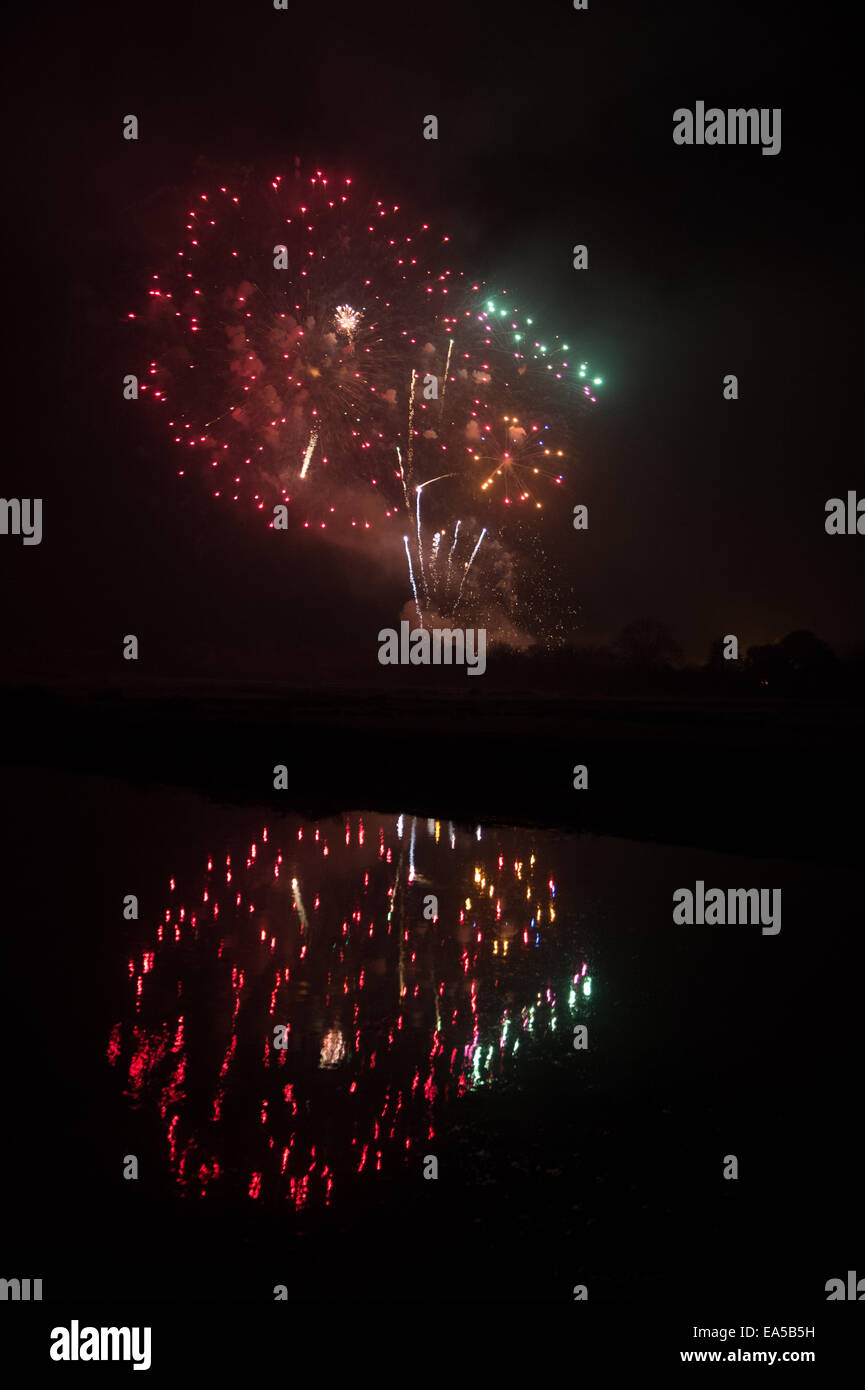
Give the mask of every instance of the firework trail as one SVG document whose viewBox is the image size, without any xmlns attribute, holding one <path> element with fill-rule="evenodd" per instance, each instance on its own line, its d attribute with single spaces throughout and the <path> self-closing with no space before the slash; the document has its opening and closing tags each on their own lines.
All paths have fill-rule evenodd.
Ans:
<svg viewBox="0 0 865 1390">
<path fill-rule="evenodd" d="M 406 510 L 410 512 L 410 504 L 406 484 L 406 479 L 403 467 L 401 450 L 398 445 L 395 445 L 399 466 L 399 473 L 405 502 Z"/>
<path fill-rule="evenodd" d="M 423 616 L 414 575 L 408 536 L 403 537 L 408 565 L 409 578 L 421 626 L 423 626 Z"/>
<path fill-rule="evenodd" d="M 417 545 L 422 586 L 426 603 L 429 604 L 429 595 L 424 567 L 422 533 L 421 516 L 421 499 L 423 483 L 416 488 Z"/>
<path fill-rule="evenodd" d="M 306 478 L 311 460 L 318 438 L 318 431 L 313 428 L 304 456 L 302 467 L 300 473 L 300 478 Z"/>
<path fill-rule="evenodd" d="M 408 434 L 407 462 L 408 478 L 411 479 L 413 468 L 414 426 L 415 392 L 417 377 L 416 371 L 412 367 L 409 401 Z"/>
<path fill-rule="evenodd" d="M 450 570 L 453 555 L 457 545 L 459 531 L 461 524 L 461 519 L 458 519 L 455 526 L 453 543 L 448 558 L 448 566 Z"/>
<path fill-rule="evenodd" d="M 436 573 L 438 554 L 442 537 L 442 533 L 438 531 L 434 534 L 431 549 L 431 555 L 430 570 L 431 576 L 434 582 Z"/>
<path fill-rule="evenodd" d="M 467 577 L 475 558 L 479 551 L 484 538 L 486 534 L 486 528 L 484 528 L 476 544 L 465 570 L 457 599 L 454 605 L 454 614 L 462 597 L 464 587 Z"/>
<path fill-rule="evenodd" d="M 445 395 L 447 387 L 448 376 L 454 343 L 453 337 L 450 338 L 442 385 L 442 391 L 440 407 L 440 412 L 443 411 Z"/>
<path fill-rule="evenodd" d="M 423 588 L 427 605 L 430 601 L 424 562 L 424 552 L 422 534 L 421 509 L 421 496 L 423 488 L 438 482 L 444 481 L 455 476 L 454 474 L 442 474 L 418 485 L 416 491 L 416 511 L 417 547 Z M 439 546 L 435 545 L 436 552 Z"/>
</svg>

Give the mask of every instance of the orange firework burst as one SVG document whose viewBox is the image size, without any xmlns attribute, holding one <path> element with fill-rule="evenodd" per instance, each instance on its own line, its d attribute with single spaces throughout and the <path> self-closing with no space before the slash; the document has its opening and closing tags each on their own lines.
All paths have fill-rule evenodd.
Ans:
<svg viewBox="0 0 865 1390">
<path fill-rule="evenodd" d="M 488 493 L 500 485 L 504 504 L 527 503 L 541 511 L 543 504 L 534 491 L 542 481 L 560 486 L 564 479 L 558 463 L 564 456 L 563 451 L 552 447 L 547 443 L 549 426 L 534 424 L 523 425 L 518 417 L 505 415 L 497 425 L 473 423 L 474 428 L 466 431 L 469 439 L 478 438 L 477 448 L 469 442 L 468 448 L 473 463 L 483 465 L 484 476 L 479 489 Z"/>
</svg>

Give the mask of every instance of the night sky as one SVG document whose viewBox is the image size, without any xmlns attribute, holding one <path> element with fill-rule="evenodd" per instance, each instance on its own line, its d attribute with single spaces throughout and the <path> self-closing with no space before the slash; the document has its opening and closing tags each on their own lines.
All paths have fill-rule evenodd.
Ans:
<svg viewBox="0 0 865 1390">
<path fill-rule="evenodd" d="M 845 653 L 859 638 L 863 575 L 858 539 L 824 534 L 824 501 L 860 483 L 851 290 L 858 259 L 851 208 L 854 182 L 843 34 L 814 22 L 793 25 L 784 6 L 596 5 L 578 14 L 563 0 L 520 8 L 446 3 L 434 6 L 308 7 L 149 5 L 129 12 L 89 5 L 18 19 L 7 78 L 12 250 L 8 257 L 6 332 L 11 349 L 3 495 L 44 497 L 44 544 L 28 549 L 6 538 L 0 549 L 3 587 L 17 596 L 3 623 L 8 673 L 101 675 L 114 665 L 118 629 L 145 633 L 161 671 L 286 674 L 286 650 L 307 681 L 369 667 L 373 628 L 395 618 L 391 580 L 361 558 L 276 554 L 244 520 L 178 488 L 173 459 L 154 420 L 120 401 L 118 381 L 129 367 L 119 323 L 164 253 L 205 162 L 288 171 L 293 163 L 351 173 L 448 227 L 458 264 L 519 296 L 550 330 L 572 338 L 606 382 L 570 476 L 591 514 L 588 534 L 550 523 L 556 554 L 571 576 L 581 603 L 579 640 L 605 644 L 631 619 L 649 616 L 665 623 L 691 660 L 703 661 L 715 636 L 735 631 L 743 648 L 807 627 Z M 783 108 L 782 150 L 773 158 L 754 147 L 680 148 L 672 143 L 672 111 L 696 103 Z M 121 139 L 121 118 L 132 111 L 142 123 L 137 144 Z M 573 271 L 570 247 L 589 245 L 589 273 Z M 439 141 L 421 138 L 422 116 L 439 115 Z M 740 400 L 722 400 L 722 377 L 738 374 Z M 339 659 L 323 650 L 321 632 L 339 633 Z"/>
</svg>

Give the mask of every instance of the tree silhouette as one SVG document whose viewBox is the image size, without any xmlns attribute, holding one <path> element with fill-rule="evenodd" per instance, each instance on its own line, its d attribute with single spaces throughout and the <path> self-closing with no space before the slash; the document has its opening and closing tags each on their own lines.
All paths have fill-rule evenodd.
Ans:
<svg viewBox="0 0 865 1390">
<path fill-rule="evenodd" d="M 840 667 L 837 656 L 829 645 L 810 631 L 798 630 L 788 634 L 777 643 L 751 647 L 748 651 L 746 661 L 747 670 L 760 684 L 779 694 L 791 693 L 808 694 L 828 693 L 835 684 Z"/>
<path fill-rule="evenodd" d="M 642 669 L 654 669 L 667 668 L 678 664 L 682 657 L 682 649 L 663 624 L 653 619 L 643 618 L 631 622 L 620 631 L 616 644 L 616 651 L 627 665 Z"/>
</svg>

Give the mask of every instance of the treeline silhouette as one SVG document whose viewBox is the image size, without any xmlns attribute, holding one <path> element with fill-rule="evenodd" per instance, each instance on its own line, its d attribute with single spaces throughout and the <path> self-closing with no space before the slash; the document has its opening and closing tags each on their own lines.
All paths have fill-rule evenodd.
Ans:
<svg viewBox="0 0 865 1390">
<path fill-rule="evenodd" d="M 603 696 L 656 695 L 741 697 L 861 699 L 865 694 L 865 646 L 842 660 L 829 644 L 808 630 L 793 631 L 776 642 L 748 647 L 734 659 L 724 655 L 731 647 L 722 635 L 711 643 L 704 664 L 684 662 L 682 649 L 664 625 L 648 618 L 628 623 L 611 645 L 567 646 L 547 652 L 534 648 L 524 652 L 493 650 L 489 655 L 486 679 L 504 688 L 543 688 L 549 692 Z"/>
</svg>

